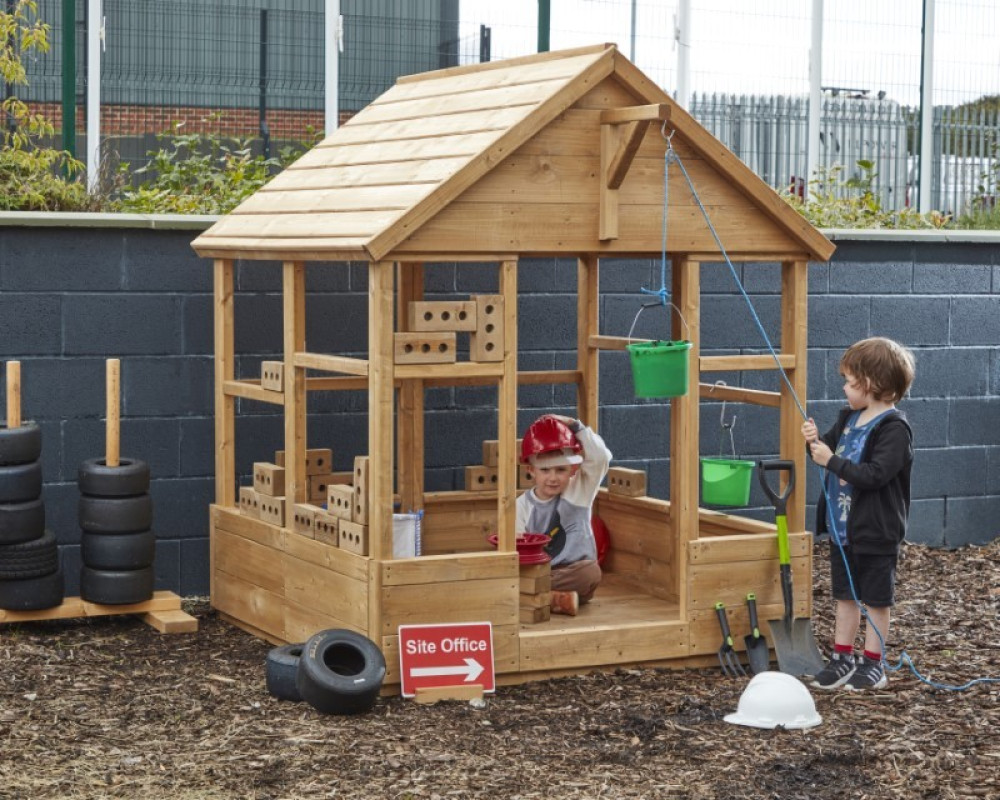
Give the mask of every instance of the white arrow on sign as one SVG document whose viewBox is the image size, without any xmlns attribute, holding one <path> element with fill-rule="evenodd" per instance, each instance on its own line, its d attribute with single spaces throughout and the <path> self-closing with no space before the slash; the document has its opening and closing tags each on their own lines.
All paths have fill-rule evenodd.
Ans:
<svg viewBox="0 0 1000 800">
<path fill-rule="evenodd" d="M 465 675 L 464 682 L 471 682 L 481 674 L 485 668 L 476 660 L 472 658 L 466 658 L 463 666 L 417 667 L 411 668 L 410 673 L 411 677 L 431 677 L 455 675 Z"/>
</svg>

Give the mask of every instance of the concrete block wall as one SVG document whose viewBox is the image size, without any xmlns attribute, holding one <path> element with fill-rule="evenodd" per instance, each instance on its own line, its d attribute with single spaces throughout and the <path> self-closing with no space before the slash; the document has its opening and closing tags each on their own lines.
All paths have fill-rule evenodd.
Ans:
<svg viewBox="0 0 1000 800">
<path fill-rule="evenodd" d="M 155 512 L 157 586 L 190 596 L 208 593 L 207 507 L 214 495 L 212 360 L 213 341 L 211 263 L 196 257 L 189 244 L 209 219 L 0 214 L 0 359 L 22 361 L 23 416 L 42 425 L 47 523 L 60 541 L 69 594 L 78 593 L 80 531 L 76 523 L 76 471 L 81 460 L 104 455 L 104 358 L 122 359 L 122 454 L 150 461 Z M 990 540 L 1000 534 L 1000 256 L 995 256 L 997 237 L 955 244 L 941 239 L 872 241 L 840 235 L 832 263 L 810 265 L 810 368 L 808 414 L 829 425 L 841 398 L 837 364 L 841 350 L 860 337 L 877 334 L 897 337 L 916 351 L 919 377 L 903 407 L 913 421 L 918 451 L 910 539 L 946 548 Z M 648 469 L 650 494 L 668 496 L 669 405 L 634 397 L 627 353 L 602 352 L 600 428 L 620 465 Z M 566 369 L 575 366 L 575 261 L 568 259 L 526 260 L 519 269 L 521 369 Z M 496 438 L 496 391 L 485 387 L 435 388 L 427 392 L 427 489 L 462 488 L 465 465 L 480 463 L 482 440 Z M 318 265 L 307 270 L 307 341 L 311 350 L 358 354 L 365 353 L 367 264 Z M 258 378 L 261 361 L 281 352 L 279 265 L 247 262 L 237 265 L 237 376 Z M 706 353 L 761 352 L 764 345 L 727 264 L 703 265 L 702 345 Z M 310 394 L 309 445 L 334 449 L 334 469 L 349 469 L 354 456 L 367 451 L 366 396 L 354 392 Z M 659 286 L 659 259 L 602 262 L 601 332 L 626 336 L 642 301 L 639 286 Z M 250 483 L 251 464 L 282 448 L 282 420 L 269 405 L 238 402 L 237 459 L 242 484 Z M 738 456 L 752 458 L 775 455 L 778 414 L 769 409 L 727 403 Z M 498 275 L 492 266 L 441 264 L 427 266 L 427 298 L 496 292 Z M 768 335 L 777 341 L 780 281 L 777 263 L 736 266 Z M 547 411 L 573 412 L 574 391 L 568 386 L 529 386 L 519 390 L 519 428 Z M 719 424 L 721 403 L 703 403 L 701 450 L 707 456 L 730 450 Z M 664 308 L 650 308 L 636 322 L 635 336 L 665 338 L 670 326 Z M 714 374 L 731 385 L 777 389 L 778 377 L 772 373 Z M 771 514 L 755 484 L 748 515 L 769 519 Z M 817 476 L 808 474 L 809 498 L 818 492 Z"/>
</svg>

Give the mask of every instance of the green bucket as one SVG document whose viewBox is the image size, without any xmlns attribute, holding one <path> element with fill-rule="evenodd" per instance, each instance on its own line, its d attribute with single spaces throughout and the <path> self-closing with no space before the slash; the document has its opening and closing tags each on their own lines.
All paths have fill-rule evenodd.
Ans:
<svg viewBox="0 0 1000 800">
<path fill-rule="evenodd" d="M 689 380 L 689 352 L 692 347 L 691 341 L 655 341 L 631 343 L 626 346 L 630 356 L 635 395 L 640 398 L 665 398 L 682 396 L 687 393 Z"/>
<path fill-rule="evenodd" d="M 746 506 L 749 502 L 751 480 L 755 466 L 755 461 L 704 457 L 701 459 L 702 475 L 702 502 L 708 505 L 733 506 Z"/>
</svg>

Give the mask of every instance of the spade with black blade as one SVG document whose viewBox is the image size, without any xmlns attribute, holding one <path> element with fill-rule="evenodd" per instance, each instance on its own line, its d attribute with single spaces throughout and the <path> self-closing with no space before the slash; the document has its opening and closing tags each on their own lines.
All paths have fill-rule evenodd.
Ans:
<svg viewBox="0 0 1000 800">
<path fill-rule="evenodd" d="M 787 522 L 787 499 L 795 485 L 795 465 L 791 460 L 758 461 L 758 475 L 761 486 L 775 507 L 781 583 L 784 603 L 784 615 L 782 619 L 768 621 L 780 672 L 795 676 L 816 675 L 825 666 L 814 636 L 810 618 L 794 618 L 793 613 L 793 592 Z M 787 484 L 781 494 L 776 493 L 768 483 L 767 472 L 788 472 Z"/>
<path fill-rule="evenodd" d="M 751 632 L 744 637 L 745 647 L 751 671 L 756 674 L 768 671 L 770 667 L 770 656 L 767 643 L 760 630 L 756 604 L 756 597 L 754 593 L 748 593 L 746 597 Z"/>
</svg>

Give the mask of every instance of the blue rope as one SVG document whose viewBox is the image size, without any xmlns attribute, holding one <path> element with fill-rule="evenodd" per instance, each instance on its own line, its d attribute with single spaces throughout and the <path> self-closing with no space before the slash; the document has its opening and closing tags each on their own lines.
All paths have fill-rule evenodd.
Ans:
<svg viewBox="0 0 1000 800">
<path fill-rule="evenodd" d="M 648 289 L 644 287 L 640 288 L 641 293 L 657 296 L 663 306 L 668 305 L 668 294 L 666 285 L 667 263 L 667 240 L 668 222 L 667 217 L 669 205 L 669 164 L 674 152 L 670 144 L 670 139 L 673 135 L 673 131 L 667 139 L 668 145 L 664 159 L 663 201 L 660 271 L 661 283 L 659 290 Z"/>
<path fill-rule="evenodd" d="M 673 149 L 668 136 L 667 141 L 667 151 L 665 157 L 665 188 L 667 183 L 667 166 L 672 161 L 678 165 L 685 179 L 691 194 L 703 216 L 711 234 L 732 275 L 738 289 L 748 305 L 750 313 L 804 421 L 808 421 L 808 416 L 784 369 L 749 296 L 719 237 L 682 161 Z M 874 630 L 880 642 L 881 658 L 887 670 L 896 672 L 907 666 L 918 680 L 933 688 L 951 691 L 964 691 L 978 684 L 1000 682 L 1000 678 L 980 677 L 959 685 L 939 683 L 924 677 L 917 669 L 907 651 L 903 650 L 896 665 L 887 663 L 885 638 L 872 621 L 865 606 L 859 600 L 844 548 L 837 536 L 830 535 L 838 546 L 848 579 L 852 597 L 867 625 Z M 825 480 L 825 469 L 817 465 L 828 514 L 830 531 L 836 530 L 832 518 L 833 511 Z M 664 213 L 664 237 L 662 267 L 662 283 L 665 288 L 666 240 L 666 207 Z"/>
</svg>

